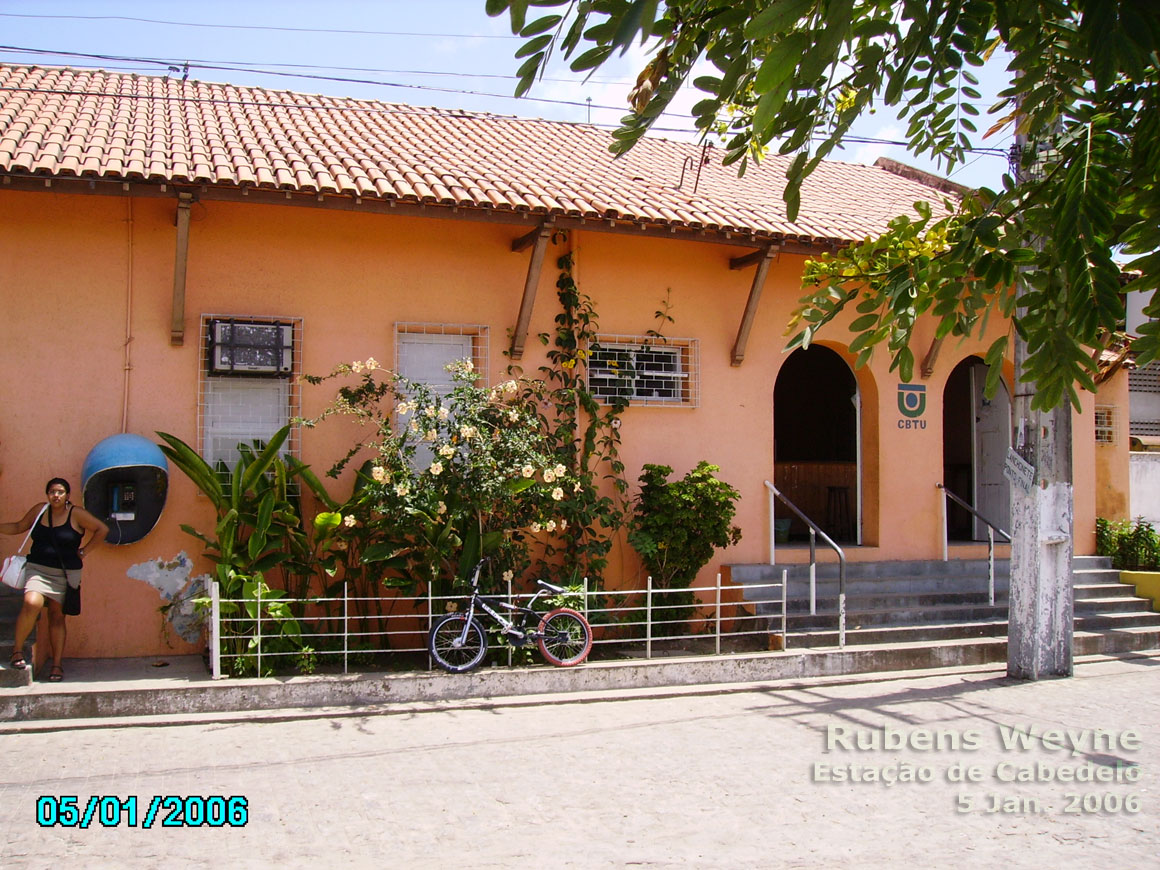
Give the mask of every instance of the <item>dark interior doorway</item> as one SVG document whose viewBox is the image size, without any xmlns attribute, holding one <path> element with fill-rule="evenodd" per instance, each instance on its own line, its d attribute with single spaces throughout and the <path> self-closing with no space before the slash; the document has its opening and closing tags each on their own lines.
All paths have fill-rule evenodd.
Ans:
<svg viewBox="0 0 1160 870">
<path fill-rule="evenodd" d="M 775 485 L 830 536 L 840 542 L 856 542 L 858 538 L 858 426 L 857 383 L 848 364 L 834 351 L 817 345 L 792 352 L 779 372 L 774 389 Z M 808 535 L 807 527 L 794 517 L 787 528 L 790 539 L 805 539 Z M 790 517 L 788 510 L 780 506 L 775 514 L 779 517 Z"/>
</svg>

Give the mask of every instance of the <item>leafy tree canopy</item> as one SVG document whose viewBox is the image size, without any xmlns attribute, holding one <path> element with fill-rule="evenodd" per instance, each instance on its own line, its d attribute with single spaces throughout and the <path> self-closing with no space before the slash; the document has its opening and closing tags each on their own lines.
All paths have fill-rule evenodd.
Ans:
<svg viewBox="0 0 1160 870">
<path fill-rule="evenodd" d="M 885 343 L 902 378 L 910 379 L 914 362 L 909 340 L 919 315 L 934 315 L 939 336 L 976 334 L 993 312 L 1010 318 L 1029 348 L 1022 377 L 1036 384 L 1035 407 L 1050 409 L 1066 399 L 1078 404 L 1077 388 L 1094 389 L 1095 351 L 1123 321 L 1123 289 L 1153 291 L 1146 313 L 1160 318 L 1160 190 L 1156 182 L 1160 166 L 1160 4 L 1153 0 L 666 0 L 486 0 L 489 14 L 509 13 L 513 31 L 523 37 L 517 94 L 525 93 L 556 51 L 577 71 L 592 71 L 638 42 L 649 48 L 649 60 L 630 96 L 631 110 L 613 136 L 612 152 L 626 152 L 647 131 L 704 58 L 712 70 L 691 81 L 705 96 L 693 109 L 697 129 L 726 140 L 726 163 L 745 165 L 769 152 L 791 155 L 784 198 L 791 220 L 799 213 L 801 182 L 843 139 L 856 119 L 877 106 L 890 106 L 910 123 L 906 135 L 911 153 L 943 159 L 949 172 L 985 135 L 1013 127 L 1027 143 L 1021 152 L 1021 171 L 998 186 L 969 193 L 941 211 L 926 209 L 895 219 L 887 233 L 812 262 L 804 273 L 807 294 L 791 322 L 792 344 L 808 344 L 817 330 L 848 306 L 856 306 L 851 346 L 863 364 L 875 347 Z M 997 50 L 1005 51 L 1012 82 L 984 121 L 974 103 L 981 98 L 975 71 Z M 1160 323 L 1152 322 L 1135 345 L 1142 363 L 1160 353 Z M 1114 253 L 1120 251 L 1139 274 L 1125 289 Z M 1009 334 L 991 345 L 987 361 L 997 362 L 1008 348 Z"/>
</svg>

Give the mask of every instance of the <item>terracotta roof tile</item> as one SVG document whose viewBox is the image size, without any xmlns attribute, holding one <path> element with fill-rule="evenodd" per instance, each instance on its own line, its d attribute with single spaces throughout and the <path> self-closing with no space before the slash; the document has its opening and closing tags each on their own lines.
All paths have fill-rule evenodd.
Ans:
<svg viewBox="0 0 1160 870">
<path fill-rule="evenodd" d="M 880 232 L 894 215 L 910 210 L 915 200 L 940 202 L 945 195 L 926 182 L 878 167 L 825 161 L 804 184 L 798 221 L 787 222 L 781 197 L 786 159 L 771 157 L 739 179 L 735 169 L 713 160 L 698 168 L 703 152 L 698 145 L 648 138 L 619 159 L 608 155 L 608 133 L 590 126 L 456 111 L 92 70 L 0 65 L 0 172 L 72 175 L 274 189 L 427 202 L 459 207 L 626 220 L 661 226 L 679 226 L 802 239 L 845 241 Z"/>
</svg>

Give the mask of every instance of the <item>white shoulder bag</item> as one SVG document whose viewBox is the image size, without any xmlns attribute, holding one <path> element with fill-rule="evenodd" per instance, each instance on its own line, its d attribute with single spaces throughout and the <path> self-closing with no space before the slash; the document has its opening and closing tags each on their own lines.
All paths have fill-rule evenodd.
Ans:
<svg viewBox="0 0 1160 870">
<path fill-rule="evenodd" d="M 40 520 L 48 506 L 47 502 L 38 514 L 16 554 L 4 559 L 1 579 L 4 584 L 16 589 L 23 589 L 25 583 L 23 570 L 26 562 L 26 556 L 20 554 L 30 538 L 32 529 Z"/>
</svg>

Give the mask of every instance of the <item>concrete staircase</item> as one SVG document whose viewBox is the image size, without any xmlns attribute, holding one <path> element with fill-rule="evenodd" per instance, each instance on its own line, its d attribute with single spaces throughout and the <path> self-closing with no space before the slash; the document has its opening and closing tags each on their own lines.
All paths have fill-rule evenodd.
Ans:
<svg viewBox="0 0 1160 870">
<path fill-rule="evenodd" d="M 917 643 L 1006 637 L 1009 584 L 1009 562 L 997 559 L 994 604 L 989 604 L 986 560 L 849 563 L 847 564 L 846 645 Z M 1119 576 L 1105 557 L 1077 557 L 1073 562 L 1075 590 L 1075 654 L 1122 652 L 1160 647 L 1160 614 L 1153 611 L 1149 600 L 1135 597 L 1131 586 L 1119 582 Z M 753 603 L 759 616 L 769 617 L 771 633 L 780 631 L 780 589 L 760 588 L 760 584 L 780 581 L 782 569 L 787 569 L 787 644 L 790 649 L 829 647 L 838 645 L 838 567 L 835 562 L 817 565 L 816 612 L 810 616 L 808 566 L 739 565 L 732 568 L 733 582 L 746 586 L 745 599 Z"/>
<path fill-rule="evenodd" d="M 23 670 L 12 669 L 9 664 L 14 639 L 15 619 L 22 605 L 23 597 L 22 593 L 0 583 L 0 689 L 31 685 L 32 679 L 32 670 L 31 666 Z M 25 653 L 31 663 L 31 646 L 35 636 L 35 629 L 25 648 Z"/>
</svg>

